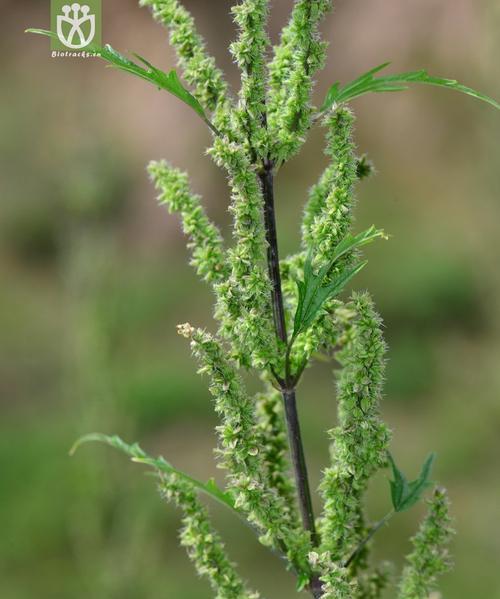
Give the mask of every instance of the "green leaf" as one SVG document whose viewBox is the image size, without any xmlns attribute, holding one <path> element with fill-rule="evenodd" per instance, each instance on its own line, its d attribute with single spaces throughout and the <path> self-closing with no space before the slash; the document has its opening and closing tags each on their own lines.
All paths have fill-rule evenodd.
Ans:
<svg viewBox="0 0 500 599">
<path fill-rule="evenodd" d="M 337 103 L 337 99 L 340 92 L 340 82 L 337 81 L 330 87 L 328 91 L 323 104 L 320 109 L 320 112 L 324 112 Z"/>
<path fill-rule="evenodd" d="M 189 106 L 216 132 L 213 126 L 208 119 L 201 105 L 198 101 L 182 84 L 175 70 L 173 69 L 167 73 L 155 67 L 144 58 L 137 54 L 133 55 L 145 66 L 142 66 L 130 60 L 107 44 L 103 47 L 91 45 L 87 48 L 88 52 L 96 53 L 112 67 L 134 75 L 149 82 L 159 89 L 167 91 L 175 96 Z M 51 31 L 39 29 L 27 29 L 26 32 L 42 35 L 57 39 L 57 34 Z"/>
<path fill-rule="evenodd" d="M 404 474 L 397 467 L 391 454 L 389 452 L 389 459 L 394 479 L 390 481 L 392 503 L 395 511 L 400 512 L 408 510 L 420 500 L 425 491 L 432 483 L 429 481 L 432 465 L 435 459 L 435 453 L 429 454 L 422 467 L 419 477 L 412 482 L 408 482 Z"/>
<path fill-rule="evenodd" d="M 152 468 L 158 473 L 174 474 L 197 490 L 208 495 L 219 502 L 236 511 L 233 498 L 230 494 L 225 492 L 216 485 L 215 481 L 211 479 L 206 483 L 201 482 L 179 470 L 174 467 L 162 457 L 156 458 L 152 458 L 143 451 L 137 443 L 132 444 L 128 444 L 119 437 L 115 435 L 111 436 L 99 433 L 93 433 L 84 436 L 77 440 L 70 451 L 70 455 L 74 455 L 78 448 L 84 444 L 92 442 L 96 442 L 103 443 L 116 449 L 124 453 L 130 457 L 133 462 L 143 464 Z"/>
<path fill-rule="evenodd" d="M 376 229 L 373 225 L 370 228 L 354 236 L 350 233 L 346 235 L 336 247 L 332 260 L 335 262 L 341 257 L 350 251 L 368 244 L 378 238 L 389 239 L 383 230 Z"/>
<path fill-rule="evenodd" d="M 310 581 L 310 573 L 305 572 L 301 572 L 297 574 L 296 590 L 299 592 L 303 591 L 309 585 Z"/>
<path fill-rule="evenodd" d="M 488 103 L 497 109 L 500 109 L 500 104 L 494 99 L 461 84 L 455 80 L 431 76 L 424 70 L 412 71 L 386 76 L 374 77 L 391 63 L 384 63 L 367 72 L 342 88 L 338 82 L 334 83 L 328 91 L 320 112 L 324 112 L 336 105 L 346 102 L 371 92 L 379 93 L 401 91 L 407 89 L 409 83 L 418 83 L 453 89 Z"/>
<path fill-rule="evenodd" d="M 394 479 L 389 481 L 390 485 L 392 503 L 395 510 L 397 511 L 402 502 L 404 497 L 408 494 L 408 481 L 404 475 L 397 467 L 391 454 L 389 452 L 389 459 Z"/>
<path fill-rule="evenodd" d="M 348 268 L 339 275 L 326 282 L 327 276 L 336 262 L 348 253 L 371 242 L 378 237 L 387 238 L 384 232 L 373 227 L 355 236 L 349 234 L 338 244 L 330 261 L 315 274 L 312 265 L 313 260 L 311 252 L 307 257 L 304 264 L 304 281 L 297 281 L 298 293 L 298 304 L 294 319 L 294 326 L 292 341 L 302 332 L 310 326 L 326 301 L 338 295 L 349 281 L 365 266 L 366 262 L 357 263 L 354 267 Z"/>
<path fill-rule="evenodd" d="M 314 274 L 312 267 L 312 257 L 310 254 L 306 260 L 304 271 L 304 282 L 298 282 L 299 296 L 299 300 L 294 321 L 294 325 L 293 338 L 311 325 L 322 306 L 329 299 L 334 297 L 340 293 L 350 279 L 354 277 L 366 264 L 367 262 L 358 263 L 357 265 L 345 271 L 326 285 L 321 285 L 327 273 L 333 265 L 332 261 L 319 271 L 318 275 Z"/>
</svg>

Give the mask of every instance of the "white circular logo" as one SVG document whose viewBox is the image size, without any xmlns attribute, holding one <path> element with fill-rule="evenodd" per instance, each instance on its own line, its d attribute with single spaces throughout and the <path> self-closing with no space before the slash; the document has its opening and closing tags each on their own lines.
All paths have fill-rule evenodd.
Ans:
<svg viewBox="0 0 500 599">
<path fill-rule="evenodd" d="M 71 49 L 81 49 L 89 45 L 94 39 L 96 32 L 96 18 L 94 14 L 90 14 L 90 7 L 87 5 L 82 5 L 75 3 L 71 5 L 64 5 L 62 8 L 62 15 L 57 15 L 57 35 L 62 44 Z"/>
</svg>

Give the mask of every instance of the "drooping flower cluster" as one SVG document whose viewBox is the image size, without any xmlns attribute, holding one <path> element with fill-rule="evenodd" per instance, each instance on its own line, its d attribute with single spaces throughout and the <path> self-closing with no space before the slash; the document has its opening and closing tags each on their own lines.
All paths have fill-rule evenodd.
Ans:
<svg viewBox="0 0 500 599">
<path fill-rule="evenodd" d="M 357 180 L 357 164 L 352 136 L 354 117 L 348 108 L 340 108 L 332 114 L 325 117 L 324 125 L 327 129 L 327 145 L 324 153 L 330 158 L 330 162 L 322 174 L 318 183 L 311 188 L 309 199 L 304 212 L 302 227 L 302 238 L 305 249 L 315 248 L 315 254 L 319 265 L 328 262 L 336 246 L 348 232 L 351 228 L 354 203 L 354 185 Z"/>
<path fill-rule="evenodd" d="M 451 519 L 449 513 L 449 501 L 445 490 L 437 487 L 433 496 L 428 502 L 429 507 L 428 514 L 422 523 L 419 530 L 412 540 L 414 550 L 407 558 L 408 565 L 404 569 L 400 585 L 399 599 L 427 599 L 432 591 L 436 589 L 436 582 L 438 577 L 449 570 L 451 566 L 451 560 L 448 548 L 449 543 L 454 532 L 451 526 Z"/>
<path fill-rule="evenodd" d="M 242 73 L 238 105 L 235 111 L 236 121 L 246 145 L 254 161 L 265 158 L 267 151 L 267 133 L 264 121 L 266 98 L 266 67 L 265 56 L 269 41 L 266 30 L 268 7 L 268 0 L 245 0 L 232 8 L 236 24 L 240 27 L 240 35 L 238 40 L 231 45 L 230 49 Z"/>
<path fill-rule="evenodd" d="M 371 300 L 367 294 L 355 295 L 349 306 L 356 315 L 350 322 L 342 339 L 343 347 L 337 354 L 337 358 L 342 367 L 339 377 L 337 395 L 339 425 L 329 433 L 333 442 L 331 450 L 332 466 L 326 470 L 320 488 L 324 501 L 324 513 L 321 519 L 321 526 L 324 550 L 329 552 L 335 561 L 343 561 L 353 551 L 367 532 L 362 510 L 362 499 L 369 480 L 377 470 L 386 465 L 389 434 L 387 427 L 380 419 L 379 406 L 384 378 L 385 344 L 382 336 L 380 319 L 374 310 Z"/>
<path fill-rule="evenodd" d="M 316 552 L 311 552 L 309 556 L 310 561 L 314 566 L 319 568 L 322 573 L 320 577 L 322 584 L 322 599 L 350 599 L 356 594 L 357 588 L 357 581 L 350 576 L 347 569 L 331 560 L 330 554 L 327 552 L 320 554 Z"/>
<path fill-rule="evenodd" d="M 272 335 L 272 322 L 270 298 L 271 286 L 265 266 L 265 233 L 262 212 L 262 193 L 256 175 L 255 169 L 247 155 L 236 143 L 216 138 L 212 152 L 217 163 L 228 171 L 232 199 L 230 210 L 233 216 L 233 236 L 236 244 L 228 250 L 227 259 L 231 270 L 229 278 L 217 287 L 218 302 L 216 308 L 216 316 L 220 323 L 220 335 L 231 341 L 234 347 L 235 355 L 244 366 L 262 369 L 272 360 L 275 345 Z"/>
<path fill-rule="evenodd" d="M 262 427 L 258 426 L 253 401 L 246 393 L 234 366 L 227 359 L 221 344 L 206 332 L 186 324 L 179 326 L 179 333 L 187 338 L 191 339 L 191 347 L 200 364 L 200 373 L 207 374 L 210 380 L 210 391 L 215 399 L 215 410 L 221 417 L 221 424 L 217 427 L 220 443 L 217 451 L 222 465 L 228 472 L 228 488 L 235 500 L 235 507 L 245 513 L 249 522 L 258 529 L 262 543 L 285 552 L 294 567 L 300 571 L 304 566 L 309 545 L 307 535 L 297 527 L 297 522 L 293 520 L 292 513 L 283 496 L 270 480 L 269 469 L 265 464 L 266 455 L 261 451 L 267 442 Z M 287 488 L 281 483 L 281 491 Z"/>
<path fill-rule="evenodd" d="M 162 475 L 159 486 L 162 496 L 168 501 L 172 501 L 183 510 L 182 527 L 180 538 L 181 545 L 185 547 L 199 574 L 208 579 L 215 594 L 216 599 L 259 599 L 259 593 L 250 591 L 237 573 L 234 565 L 228 558 L 221 538 L 211 525 L 209 515 L 206 509 L 197 497 L 196 491 L 176 474 Z"/>
<path fill-rule="evenodd" d="M 280 43 L 275 49 L 274 57 L 269 67 L 269 109 L 268 116 L 271 139 L 275 141 L 272 147 L 273 157 L 280 163 L 284 162 L 299 150 L 311 125 L 312 108 L 310 102 L 313 85 L 313 77 L 316 71 L 322 67 L 325 59 L 327 44 L 320 39 L 318 28 L 322 20 L 332 7 L 332 0 L 297 0 L 293 9 L 289 24 L 283 30 Z"/>
<path fill-rule="evenodd" d="M 201 204 L 199 196 L 192 194 L 189 188 L 188 178 L 186 174 L 172 167 L 164 162 L 151 162 L 148 170 L 160 194 L 158 198 L 159 203 L 167 205 L 169 211 L 179 213 L 182 218 L 183 231 L 191 239 L 187 247 L 192 250 L 191 264 L 195 267 L 198 274 L 205 280 L 218 282 L 225 280 L 229 273 L 225 258 L 222 238 L 219 230 L 208 218 Z"/>
</svg>

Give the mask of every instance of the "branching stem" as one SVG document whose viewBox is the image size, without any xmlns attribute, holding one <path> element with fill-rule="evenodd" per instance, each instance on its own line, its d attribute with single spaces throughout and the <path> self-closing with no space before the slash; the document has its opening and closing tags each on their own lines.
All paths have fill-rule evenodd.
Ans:
<svg viewBox="0 0 500 599">
<path fill-rule="evenodd" d="M 305 457 L 297 409 L 295 386 L 296 382 L 291 374 L 290 369 L 289 350 L 286 354 L 285 379 L 278 379 L 283 397 L 291 457 L 293 466 L 302 521 L 305 530 L 309 531 L 313 545 L 317 546 L 318 542 Z M 274 323 L 277 339 L 285 348 L 289 349 L 280 271 L 274 200 L 274 184 L 273 165 L 271 161 L 265 161 L 263 171 L 259 174 L 264 201 L 264 214 L 267 246 L 267 257 L 269 273 L 272 286 L 272 302 Z M 321 597 L 321 583 L 317 577 L 313 577 L 310 584 L 310 590 L 314 597 Z"/>
</svg>

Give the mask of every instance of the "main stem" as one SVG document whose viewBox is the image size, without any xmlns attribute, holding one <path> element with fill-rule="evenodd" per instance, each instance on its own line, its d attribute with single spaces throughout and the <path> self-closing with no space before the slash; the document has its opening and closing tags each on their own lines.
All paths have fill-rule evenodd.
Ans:
<svg viewBox="0 0 500 599">
<path fill-rule="evenodd" d="M 304 528 L 310 532 L 312 543 L 316 546 L 318 542 L 315 526 L 307 468 L 302 441 L 297 409 L 295 388 L 287 368 L 287 372 L 281 385 L 281 389 L 284 403 L 290 449 L 298 495 L 300 511 Z M 260 177 L 264 201 L 264 215 L 267 245 L 267 257 L 269 273 L 272 286 L 272 301 L 274 322 L 277 336 L 286 348 L 288 343 L 280 270 L 274 202 L 274 187 L 273 166 L 270 161 L 266 161 Z"/>
</svg>

